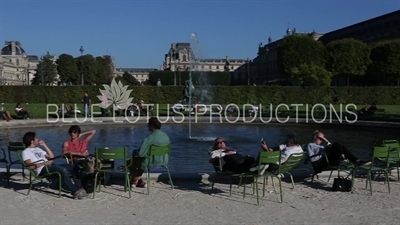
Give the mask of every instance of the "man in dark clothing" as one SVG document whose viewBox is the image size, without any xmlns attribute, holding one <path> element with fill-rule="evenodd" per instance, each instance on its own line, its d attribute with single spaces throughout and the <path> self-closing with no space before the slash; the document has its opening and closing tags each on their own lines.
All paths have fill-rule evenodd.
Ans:
<svg viewBox="0 0 400 225">
<path fill-rule="evenodd" d="M 90 112 L 91 102 L 90 98 L 88 94 L 89 93 L 85 91 L 84 93 L 84 97 L 83 97 L 82 101 L 84 105 L 83 108 L 85 116 L 90 117 Z"/>
</svg>

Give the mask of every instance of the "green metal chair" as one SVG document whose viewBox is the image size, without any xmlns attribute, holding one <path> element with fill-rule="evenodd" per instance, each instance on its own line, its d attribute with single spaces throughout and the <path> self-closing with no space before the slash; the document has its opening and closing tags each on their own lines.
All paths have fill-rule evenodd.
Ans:
<svg viewBox="0 0 400 225">
<path fill-rule="evenodd" d="M 397 171 L 398 181 L 400 181 L 400 143 L 396 140 L 383 140 L 382 145 L 382 146 L 389 147 L 390 149 L 389 155 L 390 171 L 388 172 L 391 172 L 391 168 L 394 167 L 396 167 Z"/>
<path fill-rule="evenodd" d="M 336 170 L 338 173 L 338 177 L 340 177 L 340 173 L 342 172 L 353 171 L 355 168 L 355 166 L 347 161 L 348 160 L 341 160 L 339 164 L 337 165 L 331 165 L 331 164 L 326 153 L 321 153 L 310 156 L 305 156 L 305 160 L 304 164 L 307 164 L 310 159 L 311 159 L 318 156 L 324 157 L 327 163 L 327 166 L 323 168 L 321 168 L 321 171 L 330 171 L 330 174 L 328 178 L 328 183 L 330 180 L 334 170 Z M 320 172 L 316 172 L 314 168 L 314 172 L 312 176 L 311 182 L 314 182 L 314 178 L 317 177 L 318 180 L 318 173 Z M 307 148 L 307 145 L 304 145 L 303 148 L 306 152 Z"/>
<path fill-rule="evenodd" d="M 147 179 L 147 190 L 149 195 L 150 187 L 150 168 L 153 166 L 159 166 L 164 167 L 167 171 L 167 172 L 171 186 L 172 189 L 174 189 L 173 182 L 171 178 L 171 177 L 167 163 L 163 164 L 158 163 L 155 161 L 155 157 L 166 157 L 169 159 L 170 156 L 171 144 L 164 146 L 158 146 L 152 145 L 149 150 L 148 155 L 145 157 L 147 161 L 147 167 L 146 171 Z"/>
<path fill-rule="evenodd" d="M 278 178 L 279 182 L 280 192 L 280 198 L 281 204 L 283 201 L 283 196 L 281 180 L 283 178 L 283 174 L 289 174 L 292 183 L 292 187 L 295 187 L 292 175 L 291 175 L 290 171 L 300 163 L 304 158 L 305 153 L 298 153 L 292 154 L 286 162 L 278 165 L 278 168 L 274 171 L 266 171 L 261 175 L 262 169 L 262 165 L 269 164 L 274 164 L 281 161 L 281 151 L 266 152 L 264 151 L 259 153 L 258 160 L 258 165 L 259 163 L 257 174 L 253 175 L 255 179 L 254 180 L 254 186 L 256 190 L 257 200 L 257 204 L 259 204 L 258 181 L 259 176 L 264 178 L 263 185 L 263 196 L 265 196 L 265 188 L 267 181 L 268 177 L 271 177 L 272 182 L 275 193 L 276 193 L 275 185 L 273 181 L 273 177 Z"/>
<path fill-rule="evenodd" d="M 18 158 L 23 166 L 24 167 L 30 172 L 31 177 L 33 177 L 33 179 L 30 179 L 30 184 L 29 189 L 27 193 L 28 196 L 33 186 L 33 183 L 38 180 L 42 181 L 43 179 L 52 177 L 53 176 L 58 176 L 58 190 L 59 192 L 58 197 L 61 197 L 62 182 L 61 178 L 61 174 L 58 172 L 49 172 L 47 165 L 45 165 L 43 169 L 47 170 L 47 174 L 45 175 L 40 175 L 36 174 L 36 171 L 35 171 L 28 166 L 30 166 L 36 163 L 40 163 L 45 161 L 43 160 L 41 160 L 33 162 L 29 165 L 28 165 L 23 161 L 22 156 L 22 151 L 20 150 L 16 152 Z M 47 187 L 47 188 L 50 186 L 51 182 L 52 179 L 49 179 L 50 182 L 49 183 Z"/>
<path fill-rule="evenodd" d="M 249 174 L 248 176 L 245 176 L 245 173 L 235 173 L 228 171 L 224 171 L 223 168 L 223 159 L 221 158 L 215 158 L 208 161 L 212 164 L 215 171 L 216 178 L 217 177 L 229 177 L 230 179 L 230 186 L 229 191 L 230 197 L 232 194 L 232 188 L 233 178 L 240 178 L 239 184 L 239 188 L 242 182 L 242 178 L 249 177 L 253 177 L 253 174 Z M 211 190 L 214 190 L 215 181 L 215 177 L 211 182 Z M 211 148 L 208 149 L 208 154 L 211 154 L 212 151 L 215 151 Z M 244 185 L 244 193 L 246 189 L 246 185 Z M 244 199 L 245 195 L 245 193 L 243 196 Z"/>
<path fill-rule="evenodd" d="M 10 172 L 7 157 L 6 159 L 6 154 L 4 149 L 2 148 L 0 148 L 1 152 L 2 152 L 2 156 L 0 158 L 0 163 L 4 163 L 6 166 L 6 170 L 5 174 L 7 179 L 7 184 L 9 188 L 10 174 Z"/>
<path fill-rule="evenodd" d="M 368 186 L 368 182 L 369 182 L 371 195 L 372 195 L 372 172 L 381 171 L 384 173 L 385 177 L 385 182 L 387 182 L 388 186 L 388 191 L 390 194 L 389 173 L 389 168 L 390 162 L 389 158 L 390 152 L 390 147 L 386 146 L 382 147 L 381 146 L 377 146 L 375 147 L 374 147 L 372 159 L 371 164 L 368 166 L 360 166 L 355 170 L 353 170 L 353 174 L 352 183 L 354 183 L 355 171 L 358 170 L 363 170 L 367 171 L 366 188 L 365 186 L 366 190 Z"/>
<path fill-rule="evenodd" d="M 131 160 L 128 160 L 128 151 L 126 147 L 123 147 L 119 148 L 95 148 L 95 155 L 96 159 L 105 160 L 109 161 L 122 160 L 123 160 L 124 164 L 124 167 L 122 167 L 117 170 L 113 167 L 109 168 L 109 167 L 102 169 L 101 166 L 100 161 L 96 160 L 95 173 L 95 181 L 94 185 L 95 189 L 93 192 L 93 199 L 95 198 L 95 194 L 96 192 L 97 186 L 99 187 L 98 191 L 100 192 L 101 190 L 101 186 L 102 185 L 97 185 L 98 179 L 98 174 L 101 173 L 105 174 L 108 173 L 119 171 L 124 173 L 125 179 L 124 188 L 124 192 L 128 191 L 129 193 L 129 198 L 131 198 L 130 178 L 129 173 L 129 167 L 132 165 Z"/>
<path fill-rule="evenodd" d="M 11 171 L 10 173 L 11 167 L 12 165 L 16 164 L 20 164 L 22 167 L 22 171 L 23 179 L 25 179 L 25 167 L 22 162 L 18 159 L 13 159 L 12 155 L 13 155 L 12 153 L 16 154 L 19 151 L 21 151 L 25 149 L 26 148 L 23 142 L 8 142 L 8 164 L 9 162 L 7 169 L 8 172 L 7 181 L 9 183 L 11 176 Z"/>
</svg>

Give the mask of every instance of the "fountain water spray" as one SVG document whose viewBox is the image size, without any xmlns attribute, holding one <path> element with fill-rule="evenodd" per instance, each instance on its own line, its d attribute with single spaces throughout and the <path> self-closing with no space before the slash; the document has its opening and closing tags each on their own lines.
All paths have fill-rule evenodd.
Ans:
<svg viewBox="0 0 400 225">
<path fill-rule="evenodd" d="M 195 70 L 201 70 L 202 68 L 203 67 L 199 66 L 202 62 L 201 61 L 202 57 L 200 52 L 199 41 L 196 33 L 192 32 L 190 36 L 190 62 L 189 81 L 189 85 L 193 85 L 192 72 Z M 191 111 L 189 111 L 189 139 L 201 141 L 210 141 L 216 139 L 213 137 L 192 137 L 192 123 L 191 125 L 192 120 Z M 189 89 L 189 107 L 192 108 L 192 89 L 195 89 L 191 87 Z M 201 77 L 197 80 L 201 80 L 204 85 L 207 82 L 204 80 L 205 76 L 199 76 Z M 200 96 L 204 96 L 209 93 L 204 91 L 200 90 Z M 195 109 L 194 108 L 194 113 L 196 113 Z M 211 107 L 210 110 L 212 110 Z"/>
</svg>

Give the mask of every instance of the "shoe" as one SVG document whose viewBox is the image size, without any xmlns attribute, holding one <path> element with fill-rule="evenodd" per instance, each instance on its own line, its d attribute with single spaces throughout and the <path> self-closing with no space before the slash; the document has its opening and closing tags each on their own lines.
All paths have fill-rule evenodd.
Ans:
<svg viewBox="0 0 400 225">
<path fill-rule="evenodd" d="M 359 166 L 367 166 L 371 165 L 371 162 L 369 161 L 364 161 L 360 160 L 356 162 L 356 165 Z"/>
<path fill-rule="evenodd" d="M 135 181 L 131 182 L 131 187 L 134 187 L 143 188 L 147 187 L 147 184 L 142 180 L 138 180 L 140 181 Z"/>
<path fill-rule="evenodd" d="M 249 171 L 252 172 L 254 172 L 258 170 L 258 165 L 254 164 L 250 167 Z"/>
<path fill-rule="evenodd" d="M 75 192 L 74 197 L 74 199 L 83 199 L 83 198 L 88 196 L 88 195 L 84 189 L 82 188 Z"/>
</svg>

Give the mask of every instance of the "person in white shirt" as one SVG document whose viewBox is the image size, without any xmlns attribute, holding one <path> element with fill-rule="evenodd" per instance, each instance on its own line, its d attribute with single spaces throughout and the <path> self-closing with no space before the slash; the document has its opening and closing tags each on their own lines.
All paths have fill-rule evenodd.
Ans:
<svg viewBox="0 0 400 225">
<path fill-rule="evenodd" d="M 27 166 L 31 169 L 35 170 L 38 175 L 45 175 L 52 172 L 59 172 L 61 175 L 61 179 L 63 184 L 67 189 L 71 191 L 75 199 L 81 199 L 87 196 L 86 191 L 82 187 L 81 182 L 79 178 L 79 167 L 70 164 L 58 165 L 54 164 L 54 154 L 49 148 L 43 140 L 38 139 L 35 132 L 27 132 L 23 137 L 23 142 L 27 148 L 21 152 L 22 158 Z M 74 183 L 71 180 L 68 173 L 71 173 L 73 178 Z M 36 146 L 42 146 L 44 149 L 38 147 Z M 47 166 L 48 171 L 44 168 Z"/>
<path fill-rule="evenodd" d="M 275 151 L 281 151 L 281 158 L 280 162 L 277 162 L 272 164 L 266 165 L 262 165 L 261 172 L 261 174 L 263 174 L 265 170 L 272 171 L 276 170 L 277 169 L 279 164 L 284 164 L 289 158 L 292 154 L 299 153 L 303 153 L 303 150 L 299 143 L 299 139 L 296 133 L 291 133 L 286 135 L 286 139 L 285 144 L 282 144 L 273 148 L 269 148 L 264 140 L 263 142 L 262 140 L 261 147 L 264 151 L 270 152 Z M 254 172 L 258 170 L 258 165 L 254 165 L 249 171 Z"/>
<path fill-rule="evenodd" d="M 313 134 L 313 141 L 307 145 L 307 157 L 312 163 L 315 172 L 320 173 L 324 167 L 339 165 L 342 159 L 347 159 L 353 163 L 358 166 L 367 165 L 371 163 L 368 161 L 364 161 L 360 160 L 355 156 L 345 147 L 338 143 L 339 142 L 330 143 L 321 131 L 316 130 Z M 323 154 L 326 154 L 328 159 L 329 163 L 327 161 Z M 326 146 L 323 145 L 323 142 L 325 142 Z"/>
<path fill-rule="evenodd" d="M 222 170 L 225 171 L 229 171 L 235 173 L 240 173 L 249 172 L 249 169 L 252 164 L 255 163 L 255 159 L 250 156 L 243 156 L 232 149 L 227 147 L 224 139 L 220 137 L 215 139 L 212 149 L 210 153 L 211 158 L 209 162 L 215 166 L 219 166 L 219 160 L 216 158 L 222 158 L 224 163 Z"/>
</svg>

